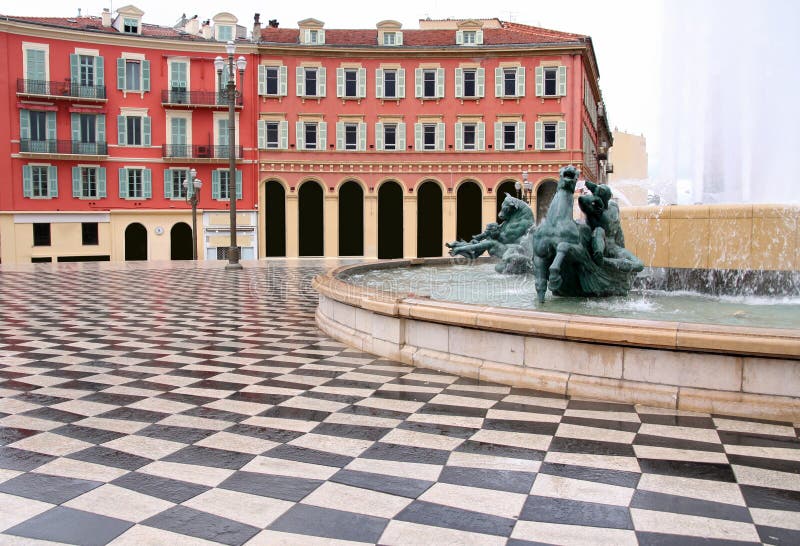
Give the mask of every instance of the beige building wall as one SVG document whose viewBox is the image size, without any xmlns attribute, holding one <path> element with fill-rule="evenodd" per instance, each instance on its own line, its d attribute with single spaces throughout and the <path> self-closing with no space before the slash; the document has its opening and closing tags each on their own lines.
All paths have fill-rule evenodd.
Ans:
<svg viewBox="0 0 800 546">
<path fill-rule="evenodd" d="M 54 263 L 61 257 L 94 256 L 112 256 L 112 233 L 108 213 L 46 213 L 0 213 L 0 262 L 11 264 L 31 263 L 33 259 L 51 258 Z M 35 223 L 50 223 L 51 244 L 47 246 L 33 246 L 33 225 Z M 82 234 L 82 222 L 96 222 L 98 226 L 98 245 L 83 245 Z"/>
<path fill-rule="evenodd" d="M 147 211 L 143 210 L 134 212 L 124 211 L 111 211 L 111 230 L 112 238 L 111 261 L 120 262 L 125 260 L 125 229 L 132 223 L 140 223 L 147 229 L 148 260 L 171 260 L 171 244 L 170 231 L 175 224 L 181 222 L 192 225 L 191 211 L 180 212 L 170 211 Z M 203 229 L 200 210 L 198 213 L 198 241 L 203 241 Z M 198 259 L 204 259 L 203 252 L 203 245 L 198 242 Z"/>
<path fill-rule="evenodd" d="M 613 166 L 613 172 L 608 175 L 609 185 L 625 198 L 620 199 L 622 206 L 629 205 L 647 205 L 647 188 L 635 181 L 648 179 L 648 158 L 646 146 L 646 138 L 642 135 L 636 135 L 616 130 L 612 133 L 614 143 L 609 152 L 609 161 Z"/>
</svg>

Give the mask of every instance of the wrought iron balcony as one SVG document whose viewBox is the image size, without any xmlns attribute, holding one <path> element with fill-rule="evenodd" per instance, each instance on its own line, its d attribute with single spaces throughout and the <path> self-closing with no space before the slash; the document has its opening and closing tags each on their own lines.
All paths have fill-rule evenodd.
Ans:
<svg viewBox="0 0 800 546">
<path fill-rule="evenodd" d="M 94 86 L 82 85 L 68 81 L 51 81 L 39 80 L 17 79 L 17 93 L 26 95 L 56 97 L 98 100 L 106 100 L 106 86 Z"/>
<path fill-rule="evenodd" d="M 173 89 L 169 90 L 162 90 L 162 104 L 196 106 L 202 106 L 223 107 L 228 105 L 228 100 L 225 92 L 203 91 L 192 91 L 180 89 Z M 243 104 L 242 94 L 237 92 L 234 106 L 241 107 Z"/>
<path fill-rule="evenodd" d="M 191 159 L 228 159 L 231 147 L 226 145 L 195 145 L 173 144 L 164 144 L 162 147 L 162 157 L 180 159 L 180 158 Z M 242 159 L 243 155 L 243 146 L 233 146 L 236 159 Z"/>
<path fill-rule="evenodd" d="M 108 148 L 106 142 L 84 142 L 68 140 L 42 140 L 22 139 L 20 142 L 20 153 L 27 153 L 52 154 L 78 155 L 108 155 Z"/>
</svg>

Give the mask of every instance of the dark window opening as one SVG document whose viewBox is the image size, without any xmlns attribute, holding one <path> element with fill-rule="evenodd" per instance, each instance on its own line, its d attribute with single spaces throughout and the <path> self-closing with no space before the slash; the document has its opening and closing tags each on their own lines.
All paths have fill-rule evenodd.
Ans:
<svg viewBox="0 0 800 546">
<path fill-rule="evenodd" d="M 423 97 L 436 97 L 436 70 L 427 70 L 422 74 L 424 75 L 423 82 Z"/>
<path fill-rule="evenodd" d="M 378 259 L 394 259 L 403 257 L 403 190 L 399 183 L 388 182 L 381 185 L 378 192 Z"/>
<path fill-rule="evenodd" d="M 419 187 L 417 199 L 418 204 L 417 217 L 417 252 L 418 257 L 437 257 L 442 255 L 443 248 L 442 241 L 442 192 L 440 187 L 436 182 L 426 181 Z"/>
<path fill-rule="evenodd" d="M 358 70 L 345 70 L 344 75 L 345 80 L 344 83 L 345 84 L 344 95 L 347 97 L 357 97 L 358 93 L 357 91 L 358 83 Z"/>
<path fill-rule="evenodd" d="M 463 70 L 463 96 L 468 97 L 473 97 L 477 96 L 476 85 L 476 70 Z"/>
<path fill-rule="evenodd" d="M 53 262 L 52 257 L 32 257 L 31 259 L 31 263 L 49 263 Z"/>
<path fill-rule="evenodd" d="M 46 112 L 42 111 L 29 111 L 30 131 L 30 139 L 34 141 L 42 141 L 47 140 L 46 131 Z"/>
<path fill-rule="evenodd" d="M 545 68 L 543 72 L 544 72 L 544 96 L 555 96 L 557 93 L 557 68 Z"/>
<path fill-rule="evenodd" d="M 515 149 L 516 145 L 516 123 L 508 123 L 503 125 L 503 145 L 504 149 Z"/>
<path fill-rule="evenodd" d="M 389 150 L 395 150 L 397 146 L 397 126 L 394 124 L 385 124 L 384 127 L 384 149 Z"/>
<path fill-rule="evenodd" d="M 317 123 L 304 123 L 305 149 L 317 149 Z"/>
<path fill-rule="evenodd" d="M 504 96 L 510 96 L 512 97 L 516 95 L 516 69 L 505 69 L 503 73 L 504 79 Z"/>
<path fill-rule="evenodd" d="M 286 255 L 285 216 L 285 191 L 283 187 L 280 183 L 274 181 L 266 182 L 265 189 L 266 217 L 265 219 L 266 239 L 266 257 L 281 257 Z"/>
<path fill-rule="evenodd" d="M 82 231 L 81 229 L 82 237 L 82 245 L 86 246 L 89 245 L 99 245 L 99 237 L 98 222 L 92 222 L 90 223 L 81 223 Z"/>
<path fill-rule="evenodd" d="M 142 118 L 137 116 L 126 116 L 126 131 L 127 145 L 134 146 L 142 146 Z"/>
<path fill-rule="evenodd" d="M 317 96 L 317 69 L 305 69 L 305 96 Z"/>
<path fill-rule="evenodd" d="M 267 95 L 277 95 L 279 87 L 279 67 L 266 67 L 266 91 Z"/>
<path fill-rule="evenodd" d="M 299 243 L 299 256 L 324 256 L 323 194 L 322 186 L 314 182 L 306 182 L 300 187 L 298 195 L 299 219 L 298 233 Z"/>
<path fill-rule="evenodd" d="M 544 123 L 543 126 L 544 140 L 543 147 L 546 149 L 556 149 L 557 123 Z"/>
<path fill-rule="evenodd" d="M 423 127 L 423 150 L 436 150 L 436 124 L 425 124 Z"/>
<path fill-rule="evenodd" d="M 363 230 L 364 226 L 363 215 L 363 191 L 360 185 L 353 181 L 348 181 L 342 185 L 339 191 L 339 256 L 363 256 Z"/>
<path fill-rule="evenodd" d="M 277 149 L 279 146 L 279 122 L 266 122 L 266 148 L 271 149 Z"/>
<path fill-rule="evenodd" d="M 392 98 L 397 96 L 397 75 L 396 71 L 390 70 L 386 70 L 384 73 L 384 97 L 388 98 Z"/>
<path fill-rule="evenodd" d="M 358 124 L 345 124 L 345 150 L 356 150 L 358 147 Z"/>
<path fill-rule="evenodd" d="M 468 150 L 472 150 L 476 149 L 476 124 L 463 124 L 463 149 Z"/>
<path fill-rule="evenodd" d="M 51 223 L 33 223 L 33 246 L 51 246 Z"/>
</svg>

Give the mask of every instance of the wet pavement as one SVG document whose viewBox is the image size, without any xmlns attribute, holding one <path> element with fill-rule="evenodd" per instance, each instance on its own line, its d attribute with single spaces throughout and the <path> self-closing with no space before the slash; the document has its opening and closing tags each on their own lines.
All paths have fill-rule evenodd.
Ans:
<svg viewBox="0 0 800 546">
<path fill-rule="evenodd" d="M 244 271 L 227 273 L 218 264 L 50 264 L 0 268 L 0 544 L 56 542 L 75 544 L 349 544 L 681 544 L 800 543 L 800 426 L 580 400 L 467 380 L 374 357 L 339 344 L 320 333 L 313 324 L 316 299 L 309 280 L 336 261 L 286 260 L 246 264 Z"/>
</svg>

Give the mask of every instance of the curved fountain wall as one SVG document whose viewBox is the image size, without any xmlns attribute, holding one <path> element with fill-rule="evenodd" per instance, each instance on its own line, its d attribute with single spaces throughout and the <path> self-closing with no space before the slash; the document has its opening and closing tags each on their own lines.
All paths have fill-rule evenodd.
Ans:
<svg viewBox="0 0 800 546">
<path fill-rule="evenodd" d="M 391 267 L 448 262 L 447 258 L 422 260 L 402 260 L 344 267 L 315 278 L 313 285 L 321 296 L 316 318 L 319 328 L 330 336 L 360 350 L 419 367 L 439 370 L 470 378 L 579 397 L 693 411 L 798 422 L 800 418 L 800 330 L 737 327 L 582 316 L 454 303 L 413 297 L 403 297 L 346 283 L 347 275 L 377 267 Z"/>
</svg>

